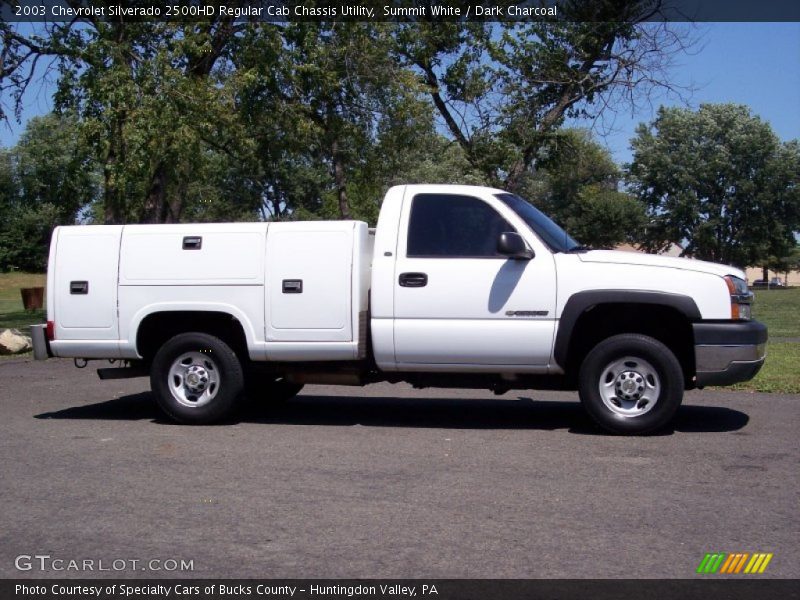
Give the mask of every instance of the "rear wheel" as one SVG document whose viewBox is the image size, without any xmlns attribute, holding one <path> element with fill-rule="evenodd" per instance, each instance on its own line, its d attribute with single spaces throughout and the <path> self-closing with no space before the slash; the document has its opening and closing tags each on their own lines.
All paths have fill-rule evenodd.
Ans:
<svg viewBox="0 0 800 600">
<path fill-rule="evenodd" d="M 244 381 L 242 369 L 237 356 L 225 342 L 218 338 L 204 333 L 185 333 L 176 336 L 164 344 L 155 355 L 151 369 L 151 387 L 161 409 L 175 421 L 186 424 L 210 424 L 223 419 L 233 411 L 243 391 Z"/>
<path fill-rule="evenodd" d="M 641 434 L 659 429 L 671 420 L 682 400 L 684 384 L 683 372 L 680 363 L 669 348 L 654 338 L 637 334 L 622 334 L 605 339 L 589 352 L 580 368 L 579 389 L 582 404 L 592 418 L 603 428 L 614 433 L 631 434 Z"/>
</svg>

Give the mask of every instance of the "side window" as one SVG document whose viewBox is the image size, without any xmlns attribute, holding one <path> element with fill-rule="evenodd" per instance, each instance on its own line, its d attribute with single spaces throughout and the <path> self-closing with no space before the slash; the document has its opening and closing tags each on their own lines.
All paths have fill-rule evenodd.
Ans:
<svg viewBox="0 0 800 600">
<path fill-rule="evenodd" d="M 512 232 L 516 231 L 495 209 L 485 202 L 477 198 L 466 196 L 439 194 L 419 194 L 414 197 L 410 214 L 407 247 L 407 257 L 493 257 L 500 256 L 496 250 L 497 240 L 502 232 Z"/>
</svg>

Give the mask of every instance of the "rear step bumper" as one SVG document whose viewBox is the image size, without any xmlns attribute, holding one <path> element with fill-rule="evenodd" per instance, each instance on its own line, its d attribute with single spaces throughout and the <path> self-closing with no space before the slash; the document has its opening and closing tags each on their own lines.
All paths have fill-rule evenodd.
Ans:
<svg viewBox="0 0 800 600">
<path fill-rule="evenodd" d="M 102 380 L 122 379 L 133 378 L 148 376 L 149 372 L 145 366 L 130 366 L 128 367 L 121 367 L 101 368 L 97 369 L 98 377 Z"/>
</svg>

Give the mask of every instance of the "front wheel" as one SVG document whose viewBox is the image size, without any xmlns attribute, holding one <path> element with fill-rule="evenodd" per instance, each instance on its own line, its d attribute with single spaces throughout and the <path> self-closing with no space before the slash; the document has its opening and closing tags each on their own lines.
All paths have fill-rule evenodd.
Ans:
<svg viewBox="0 0 800 600">
<path fill-rule="evenodd" d="M 680 363 L 669 348 L 654 338 L 637 334 L 623 334 L 607 338 L 592 349 L 582 363 L 579 375 L 579 392 L 582 404 L 591 417 L 603 428 L 613 433 L 630 434 L 641 434 L 659 429 L 671 420 L 682 401 L 684 384 L 683 372 Z"/>
<path fill-rule="evenodd" d="M 164 344 L 155 355 L 151 369 L 151 387 L 161 409 L 175 421 L 186 424 L 210 424 L 223 419 L 233 411 L 243 391 L 244 379 L 241 365 L 236 355 L 227 344 L 217 337 L 202 333 L 185 333 L 176 336 Z"/>
</svg>

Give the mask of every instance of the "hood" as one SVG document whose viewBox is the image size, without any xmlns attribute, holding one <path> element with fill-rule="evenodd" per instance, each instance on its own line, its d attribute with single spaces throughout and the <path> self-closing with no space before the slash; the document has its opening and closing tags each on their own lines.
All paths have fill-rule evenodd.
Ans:
<svg viewBox="0 0 800 600">
<path fill-rule="evenodd" d="M 737 268 L 730 266 L 693 259 L 672 257 L 635 252 L 608 250 L 593 250 L 578 254 L 581 261 L 591 263 L 626 264 L 688 270 L 722 276 L 731 275 L 745 279 L 745 273 Z"/>
</svg>

